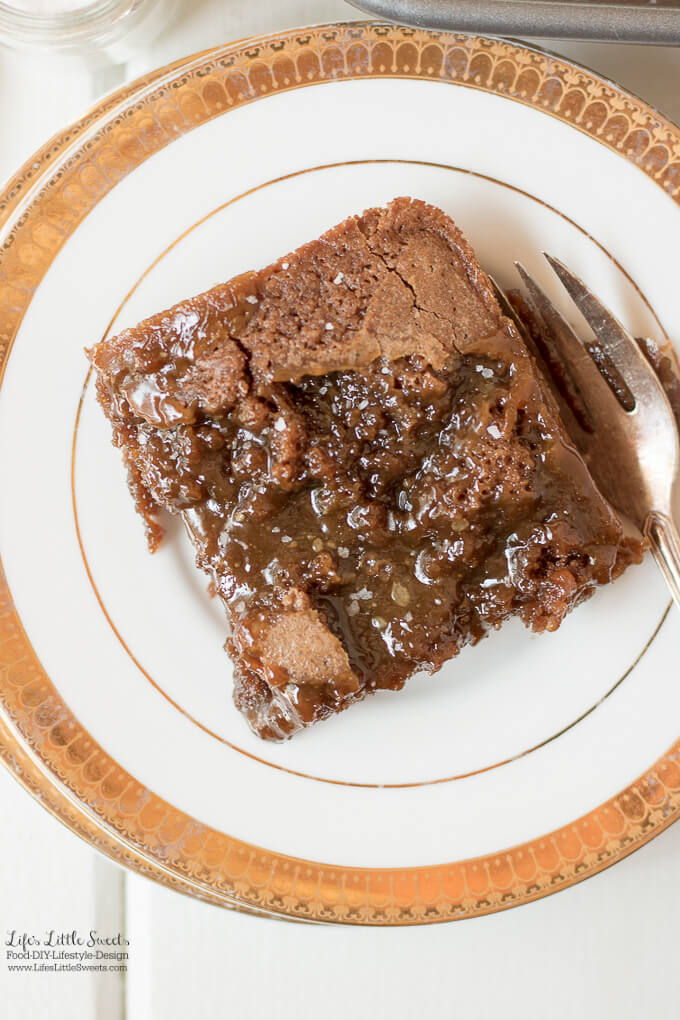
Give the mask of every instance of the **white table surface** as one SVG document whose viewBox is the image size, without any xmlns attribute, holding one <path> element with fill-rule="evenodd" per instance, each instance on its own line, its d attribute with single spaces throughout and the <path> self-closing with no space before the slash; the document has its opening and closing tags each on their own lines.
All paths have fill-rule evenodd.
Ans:
<svg viewBox="0 0 680 1020">
<path fill-rule="evenodd" d="M 0 1017 L 9 1020 L 173 1020 L 190 1016 L 250 1018 L 397 1018 L 550 1018 L 554 1020 L 601 1018 L 671 1020 L 680 1017 L 678 966 L 680 887 L 680 826 L 675 826 L 613 869 L 537 903 L 474 920 L 420 929 L 376 930 L 308 926 L 250 918 L 194 902 L 120 870 L 55 822 L 0 769 L 0 930 L 124 930 L 130 942 L 127 974 L 10 973 L 0 953 Z M 161 35 L 124 65 L 92 71 L 76 63 L 41 64 L 0 51 L 0 179 L 8 175 L 47 138 L 104 91 L 167 62 L 216 43 L 309 23 L 358 17 L 342 0 L 183 0 Z M 622 83 L 680 122 L 680 50 L 611 45 L 551 43 L 553 47 Z"/>
</svg>

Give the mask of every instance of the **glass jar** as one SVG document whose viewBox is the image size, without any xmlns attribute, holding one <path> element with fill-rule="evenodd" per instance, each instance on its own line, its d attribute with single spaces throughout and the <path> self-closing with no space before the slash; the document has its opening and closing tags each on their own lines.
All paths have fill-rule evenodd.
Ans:
<svg viewBox="0 0 680 1020">
<path fill-rule="evenodd" d="M 175 0 L 0 0 L 0 43 L 12 49 L 56 56 L 76 55 L 96 60 L 98 56 L 113 62 L 125 62 L 140 45 L 157 35 L 167 23 Z"/>
</svg>

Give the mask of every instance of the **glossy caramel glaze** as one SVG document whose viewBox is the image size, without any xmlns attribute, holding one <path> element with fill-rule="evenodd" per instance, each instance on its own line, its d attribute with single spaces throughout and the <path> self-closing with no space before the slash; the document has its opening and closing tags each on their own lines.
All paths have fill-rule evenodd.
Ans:
<svg viewBox="0 0 680 1020">
<path fill-rule="evenodd" d="M 231 631 L 227 646 L 236 666 L 235 701 L 259 736 L 278 740 L 380 688 L 398 689 L 416 669 L 432 670 L 514 614 L 536 631 L 555 630 L 569 610 L 640 557 L 641 548 L 600 495 L 565 432 L 554 403 L 513 325 L 503 318 L 473 253 L 448 217 L 425 204 L 403 199 L 349 221 L 258 274 L 248 274 L 170 310 L 96 347 L 89 355 L 97 371 L 98 395 L 125 455 L 138 508 L 153 528 L 155 507 L 181 513 L 203 566 L 227 608 Z"/>
</svg>

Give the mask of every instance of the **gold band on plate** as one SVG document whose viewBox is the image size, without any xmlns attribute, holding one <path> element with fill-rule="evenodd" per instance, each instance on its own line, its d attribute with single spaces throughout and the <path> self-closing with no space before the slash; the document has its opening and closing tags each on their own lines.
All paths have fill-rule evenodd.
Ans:
<svg viewBox="0 0 680 1020">
<path fill-rule="evenodd" d="M 614 798 L 569 825 L 523 845 L 478 858 L 432 866 L 401 869 L 361 869 L 301 860 L 245 843 L 198 822 L 145 788 L 103 751 L 69 710 L 38 660 L 25 633 L 0 566 L 0 755 L 22 784 L 68 827 L 112 858 L 164 884 L 213 903 L 289 919 L 399 925 L 433 922 L 480 915 L 533 900 L 598 872 L 647 842 L 676 819 L 680 805 L 680 740 L 647 773 Z M 525 104 L 568 123 L 628 159 L 680 204 L 680 131 L 649 106 L 591 72 L 542 51 L 499 40 L 436 33 L 362 22 L 301 29 L 212 50 L 158 71 L 104 99 L 81 120 L 50 141 L 8 183 L 0 197 L 0 381 L 21 322 L 32 295 L 65 241 L 102 197 L 149 156 L 193 128 L 232 109 L 274 93 L 336 80 L 380 77 L 436 80 L 494 93 Z"/>
</svg>

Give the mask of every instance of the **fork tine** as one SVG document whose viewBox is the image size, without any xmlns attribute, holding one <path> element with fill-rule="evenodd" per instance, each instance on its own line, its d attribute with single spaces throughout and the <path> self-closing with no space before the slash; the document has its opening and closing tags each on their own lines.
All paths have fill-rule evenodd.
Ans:
<svg viewBox="0 0 680 1020">
<path fill-rule="evenodd" d="M 556 378 L 556 382 L 578 418 L 578 409 L 573 404 L 585 405 L 585 427 L 587 431 L 593 432 L 593 410 L 605 405 L 609 407 L 610 413 L 621 412 L 621 406 L 583 343 L 542 289 L 521 263 L 514 262 L 528 294 L 531 304 L 547 328 L 548 336 L 544 338 L 549 351 L 544 356 L 554 378 L 556 374 L 556 362 L 562 379 Z M 570 383 L 566 388 L 573 392 L 564 394 L 566 380 Z M 575 401 L 574 388 L 577 392 Z"/>
<path fill-rule="evenodd" d="M 648 362 L 638 344 L 611 312 L 603 305 L 578 277 L 573 274 L 560 260 L 544 252 L 544 256 L 592 330 L 596 340 L 596 344 L 612 363 L 635 402 L 640 390 L 646 390 L 649 385 L 649 376 L 653 374 Z M 603 373 L 607 377 L 606 366 L 600 366 Z M 609 380 L 616 390 L 616 381 Z M 597 362 L 596 352 L 590 352 Z"/>
<path fill-rule="evenodd" d="M 559 406 L 561 414 L 572 436 L 576 435 L 575 430 L 592 433 L 593 429 L 590 418 L 581 396 L 571 378 L 567 379 L 564 363 L 556 355 L 553 347 L 546 338 L 544 329 L 540 337 L 534 337 L 529 327 L 504 291 L 493 277 L 489 276 L 491 283 L 504 315 L 512 321 L 525 344 L 538 364 Z M 532 304 L 533 313 L 538 317 L 538 312 Z"/>
<path fill-rule="evenodd" d="M 500 286 L 493 276 L 489 275 L 489 279 L 503 314 L 513 322 L 522 339 L 533 355 L 540 358 L 541 356 L 532 337 L 531 336 L 527 327 L 518 314 L 505 292 Z"/>
<path fill-rule="evenodd" d="M 516 315 L 515 311 L 506 294 L 492 275 L 487 274 L 497 299 L 504 315 L 512 320 L 519 329 L 521 324 Z M 522 325 L 522 333 L 524 329 Z"/>
</svg>

